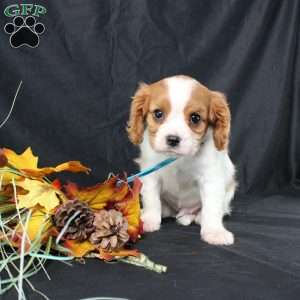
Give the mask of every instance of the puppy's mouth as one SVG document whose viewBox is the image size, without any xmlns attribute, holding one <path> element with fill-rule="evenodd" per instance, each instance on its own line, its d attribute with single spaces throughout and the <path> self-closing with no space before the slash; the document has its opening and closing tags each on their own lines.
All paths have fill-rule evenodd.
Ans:
<svg viewBox="0 0 300 300">
<path fill-rule="evenodd" d="M 156 151 L 162 154 L 164 154 L 171 157 L 179 157 L 189 155 L 189 153 L 182 152 L 180 149 L 170 148 L 172 147 L 168 148 L 167 148 L 163 150 L 158 150 Z"/>
</svg>

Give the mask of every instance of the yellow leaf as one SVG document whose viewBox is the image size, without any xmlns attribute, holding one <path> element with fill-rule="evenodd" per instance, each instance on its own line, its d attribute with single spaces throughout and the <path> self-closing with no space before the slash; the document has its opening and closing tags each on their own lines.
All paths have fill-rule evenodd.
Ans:
<svg viewBox="0 0 300 300">
<path fill-rule="evenodd" d="M 2 149 L 2 153 L 4 154 L 7 159 L 9 164 L 17 169 L 26 168 L 30 169 L 34 169 L 37 168 L 38 158 L 39 157 L 34 156 L 30 147 L 29 146 L 21 155 L 17 154 L 12 150 L 6 148 Z M 3 184 L 11 183 L 12 178 L 17 179 L 21 176 L 19 176 L 8 172 L 5 172 L 3 176 Z"/>
<path fill-rule="evenodd" d="M 18 181 L 16 184 L 29 192 L 25 195 L 18 195 L 18 208 L 31 208 L 39 204 L 41 206 L 45 208 L 47 212 L 51 212 L 55 207 L 59 205 L 58 194 L 61 197 L 65 197 L 61 192 L 51 185 L 47 183 L 36 180 L 33 180 L 26 178 L 22 181 Z"/>
<path fill-rule="evenodd" d="M 29 220 L 27 230 L 27 234 L 30 240 L 33 241 L 37 238 L 41 237 L 41 239 L 48 235 L 47 233 L 49 232 L 52 225 L 49 218 L 45 212 L 41 209 L 37 209 L 35 210 L 34 210 Z"/>
<path fill-rule="evenodd" d="M 39 207 L 35 208 L 37 209 L 32 210 L 32 213 L 29 219 L 26 230 L 27 235 L 30 241 L 32 242 L 36 240 L 36 242 L 42 242 L 51 234 L 51 230 L 53 227 L 49 217 L 43 209 Z M 16 226 L 15 232 L 12 238 L 12 242 L 13 242 L 15 247 L 20 247 L 22 238 L 23 230 L 23 225 L 22 227 L 20 223 Z M 27 248 L 31 246 L 27 245 Z"/>
<path fill-rule="evenodd" d="M 24 168 L 29 169 L 33 169 L 37 168 L 38 161 L 38 157 L 33 155 L 31 148 L 29 146 L 21 155 L 17 154 L 12 150 L 5 148 L 4 147 L 3 152 L 6 157 L 11 165 L 18 169 Z"/>
<path fill-rule="evenodd" d="M 78 161 L 71 161 L 57 165 L 56 167 L 52 167 L 38 168 L 38 157 L 33 155 L 31 148 L 29 147 L 21 154 L 17 154 L 12 150 L 6 148 L 2 149 L 1 154 L 5 156 L 8 161 L 8 164 L 20 171 L 25 175 L 31 177 L 37 178 L 41 178 L 50 174 L 64 171 L 77 172 L 84 172 L 89 173 L 90 169 L 84 166 Z M 12 178 L 18 179 L 21 177 L 19 176 L 5 171 L 3 178 L 3 183 L 6 184 L 11 182 Z"/>
</svg>

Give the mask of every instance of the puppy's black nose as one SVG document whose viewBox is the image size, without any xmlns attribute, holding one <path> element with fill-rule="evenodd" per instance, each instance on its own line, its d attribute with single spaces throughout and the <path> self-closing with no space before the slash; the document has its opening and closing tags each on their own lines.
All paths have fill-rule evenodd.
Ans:
<svg viewBox="0 0 300 300">
<path fill-rule="evenodd" d="M 179 137 L 175 135 L 169 135 L 166 137 L 166 141 L 169 146 L 174 147 L 178 146 L 178 145 L 180 142 L 180 137 Z"/>
</svg>

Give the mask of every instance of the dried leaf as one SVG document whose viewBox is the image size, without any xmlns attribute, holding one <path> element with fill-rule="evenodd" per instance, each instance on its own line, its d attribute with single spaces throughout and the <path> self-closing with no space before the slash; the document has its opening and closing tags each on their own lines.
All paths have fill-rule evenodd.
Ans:
<svg viewBox="0 0 300 300">
<path fill-rule="evenodd" d="M 2 149 L 2 154 L 4 154 L 8 161 L 8 164 L 12 166 L 17 169 L 26 168 L 30 169 L 34 169 L 37 168 L 38 158 L 39 157 L 34 156 L 30 147 L 29 146 L 21 155 L 17 154 L 12 150 L 5 148 Z M 12 179 L 16 179 L 16 180 L 20 178 L 20 176 L 9 172 L 5 172 L 3 175 L 3 184 L 11 183 Z"/>
<path fill-rule="evenodd" d="M 142 234 L 141 212 L 140 205 L 140 201 L 139 197 L 140 191 L 142 185 L 141 181 L 137 178 L 134 182 L 132 190 L 130 190 L 126 198 L 122 201 L 116 203 L 115 206 L 118 209 L 122 212 L 123 216 L 127 219 L 128 223 L 128 232 L 130 236 L 131 240 L 135 242 L 140 234 Z"/>
<path fill-rule="evenodd" d="M 2 149 L 0 149 L 0 167 L 3 167 L 7 165 L 8 161 L 8 160 L 4 153 Z"/>
<path fill-rule="evenodd" d="M 37 168 L 38 161 L 38 157 L 33 155 L 31 148 L 29 146 L 21 155 L 17 154 L 12 150 L 6 148 L 2 149 L 4 154 L 8 160 L 8 163 L 13 166 L 17 169 L 25 168 L 28 169 L 33 169 Z"/>
<path fill-rule="evenodd" d="M 22 181 L 18 181 L 16 184 L 29 192 L 25 195 L 18 195 L 18 208 L 32 208 L 38 204 L 46 209 L 47 212 L 51 212 L 53 209 L 59 205 L 59 200 L 58 195 L 63 198 L 65 196 L 61 192 L 51 185 L 47 183 L 36 180 L 33 180 L 26 178 Z"/>
<path fill-rule="evenodd" d="M 55 167 L 51 167 L 39 168 L 33 169 L 21 168 L 21 171 L 28 176 L 39 178 L 37 177 L 43 177 L 53 173 L 59 173 L 57 172 L 67 171 L 75 173 L 82 172 L 89 173 L 90 169 L 84 166 L 78 161 L 68 161 L 70 162 L 62 163 Z"/>
<path fill-rule="evenodd" d="M 34 210 L 28 223 L 27 232 L 28 236 L 31 241 L 33 241 L 37 238 L 40 233 L 43 240 L 45 238 L 50 234 L 50 230 L 53 225 L 52 224 L 49 217 L 48 218 L 46 212 L 42 209 L 39 208 Z M 42 232 L 40 232 L 42 227 L 43 228 Z"/>
<path fill-rule="evenodd" d="M 80 242 L 78 242 L 74 240 L 66 240 L 63 245 L 65 247 L 70 250 L 73 256 L 78 257 L 83 257 L 90 252 L 96 249 L 96 247 L 88 241 Z"/>
<path fill-rule="evenodd" d="M 99 257 L 104 260 L 106 261 L 110 261 L 113 260 L 117 258 L 131 256 L 138 257 L 140 254 L 138 250 L 136 249 L 131 250 L 123 249 L 118 250 L 109 252 L 104 250 L 100 248 L 99 251 L 100 255 Z"/>
<path fill-rule="evenodd" d="M 56 167 L 52 167 L 38 168 L 38 157 L 33 155 L 31 148 L 29 147 L 21 154 L 17 154 L 12 150 L 6 148 L 2 149 L 0 157 L 4 155 L 8 162 L 8 164 L 19 170 L 27 176 L 37 178 L 41 178 L 50 174 L 64 171 L 75 172 L 73 173 L 82 172 L 89 173 L 90 169 L 84 166 L 78 161 L 71 161 L 57 165 Z M 5 183 L 9 183 L 12 178 L 18 179 L 20 176 L 6 172 L 3 179 Z"/>
<path fill-rule="evenodd" d="M 32 210 L 32 213 L 28 222 L 26 233 L 30 241 L 35 241 L 37 239 L 41 241 L 46 239 L 51 233 L 53 226 L 47 213 L 40 207 L 35 208 L 37 209 Z M 15 245 L 15 246 L 19 247 L 20 245 L 21 240 L 22 236 L 23 228 L 19 223 L 16 228 L 15 233 L 13 237 L 13 241 Z"/>
<path fill-rule="evenodd" d="M 88 203 L 90 208 L 94 210 L 99 210 L 107 206 L 110 201 L 113 202 L 119 201 L 124 199 L 128 193 L 128 185 L 124 183 L 117 187 L 116 186 L 117 177 L 112 177 L 104 182 L 91 187 L 79 188 L 75 183 L 70 183 L 65 186 L 66 191 L 69 198 L 73 199 L 75 198 Z"/>
</svg>

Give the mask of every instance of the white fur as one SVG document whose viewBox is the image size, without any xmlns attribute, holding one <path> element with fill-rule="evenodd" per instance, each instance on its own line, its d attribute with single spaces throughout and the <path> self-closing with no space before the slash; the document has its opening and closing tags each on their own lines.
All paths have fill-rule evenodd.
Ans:
<svg viewBox="0 0 300 300">
<path fill-rule="evenodd" d="M 233 197 L 236 186 L 234 176 L 235 170 L 226 150 L 218 151 L 214 143 L 211 129 L 209 127 L 200 147 L 195 135 L 184 120 L 183 110 L 188 100 L 195 82 L 191 79 L 175 78 L 170 78 L 167 83 L 171 105 L 171 111 L 168 117 L 160 127 L 156 135 L 153 149 L 149 142 L 147 129 L 145 130 L 143 142 L 140 146 L 141 155 L 138 161 L 141 169 L 145 169 L 161 161 L 174 154 L 179 157 L 175 162 L 162 169 L 143 178 L 142 198 L 143 206 L 142 218 L 145 232 L 159 230 L 162 217 L 176 217 L 178 224 L 187 225 L 194 221 L 201 225 L 201 238 L 210 244 L 223 245 L 229 245 L 234 243 L 234 235 L 224 228 L 223 221 L 223 216 L 230 213 L 230 203 Z M 165 142 L 166 136 L 171 134 L 181 136 L 180 145 L 170 152 Z"/>
</svg>

